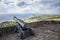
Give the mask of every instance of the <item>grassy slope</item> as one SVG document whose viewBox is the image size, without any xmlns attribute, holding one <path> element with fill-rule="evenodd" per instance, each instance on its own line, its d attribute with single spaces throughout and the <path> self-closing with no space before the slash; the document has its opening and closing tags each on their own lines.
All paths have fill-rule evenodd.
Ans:
<svg viewBox="0 0 60 40">
<path fill-rule="evenodd" d="M 3 22 L 0 24 L 0 28 L 11 27 L 15 26 L 15 22 L 9 21 L 11 22 L 5 21 L 7 22 Z"/>
<path fill-rule="evenodd" d="M 32 22 L 43 21 L 49 20 L 49 21 L 53 20 L 56 21 L 60 21 L 60 15 L 44 15 L 42 16 L 36 16 L 25 20 L 25 22 L 31 23 Z"/>
<path fill-rule="evenodd" d="M 52 20 L 56 21 L 60 21 L 60 15 L 45 15 L 41 16 L 37 16 L 27 19 L 23 20 L 28 23 L 40 21 L 50 20 L 48 21 Z M 9 21 L 11 22 L 5 21 L 7 22 L 4 22 L 0 24 L 0 28 L 3 27 L 1 28 L 8 27 L 12 27 L 16 25 L 15 22 Z"/>
</svg>

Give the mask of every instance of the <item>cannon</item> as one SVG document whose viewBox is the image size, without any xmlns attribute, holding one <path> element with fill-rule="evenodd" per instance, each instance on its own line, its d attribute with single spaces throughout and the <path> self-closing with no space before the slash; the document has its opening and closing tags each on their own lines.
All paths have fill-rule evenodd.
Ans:
<svg viewBox="0 0 60 40">
<path fill-rule="evenodd" d="M 27 23 L 22 20 L 17 18 L 18 17 L 14 17 L 14 19 L 16 23 L 17 30 L 18 36 L 19 36 L 21 40 L 25 39 L 26 37 L 35 35 L 34 30 L 35 29 L 31 28 L 30 24 Z"/>
</svg>

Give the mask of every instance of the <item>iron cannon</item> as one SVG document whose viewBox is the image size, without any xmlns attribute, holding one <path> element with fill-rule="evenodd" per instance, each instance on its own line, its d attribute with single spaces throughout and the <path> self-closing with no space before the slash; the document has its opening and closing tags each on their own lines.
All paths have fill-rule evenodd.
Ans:
<svg viewBox="0 0 60 40">
<path fill-rule="evenodd" d="M 17 18 L 18 17 L 14 17 L 15 23 L 16 21 L 16 26 L 18 30 L 17 29 L 18 35 L 20 38 L 21 39 L 23 40 L 24 39 L 29 36 L 31 36 L 35 34 L 34 31 L 34 30 L 35 29 L 31 28 L 30 24 L 27 23 L 22 20 Z"/>
</svg>

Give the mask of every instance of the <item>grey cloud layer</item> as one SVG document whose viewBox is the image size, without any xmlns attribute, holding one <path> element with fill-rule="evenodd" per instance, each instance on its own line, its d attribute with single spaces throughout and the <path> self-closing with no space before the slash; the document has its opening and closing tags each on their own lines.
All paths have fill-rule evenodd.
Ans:
<svg viewBox="0 0 60 40">
<path fill-rule="evenodd" d="M 5 0 L 4 4 L 8 6 L 8 8 L 6 8 L 10 11 L 9 9 L 8 9 L 10 6 L 11 10 L 13 7 L 15 10 L 15 6 L 22 8 L 22 9 L 26 8 L 26 10 L 23 10 L 23 12 L 28 13 L 34 13 L 47 14 L 60 14 L 60 0 L 44 0 L 34 1 L 34 0 L 31 2 L 28 1 L 28 2 L 25 0 L 24 2 L 24 0 L 20 2 L 17 2 L 16 6 L 14 3 L 15 2 L 6 2 Z"/>
</svg>

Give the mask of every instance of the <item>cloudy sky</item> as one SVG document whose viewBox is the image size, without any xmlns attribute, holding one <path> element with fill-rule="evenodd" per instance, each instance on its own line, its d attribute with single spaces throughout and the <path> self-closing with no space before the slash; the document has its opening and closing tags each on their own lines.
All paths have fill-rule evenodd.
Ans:
<svg viewBox="0 0 60 40">
<path fill-rule="evenodd" d="M 60 14 L 60 0 L 0 0 L 0 14 L 17 14 L 15 13 L 20 14 L 33 13 L 36 14 Z"/>
</svg>

